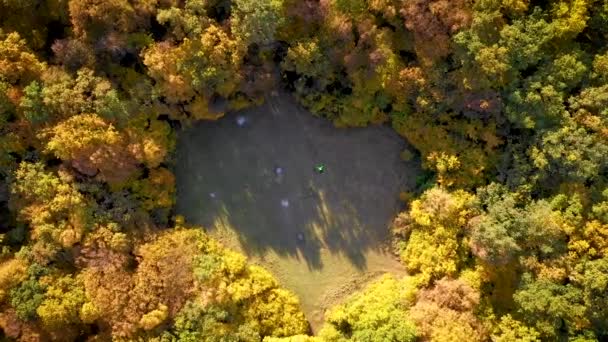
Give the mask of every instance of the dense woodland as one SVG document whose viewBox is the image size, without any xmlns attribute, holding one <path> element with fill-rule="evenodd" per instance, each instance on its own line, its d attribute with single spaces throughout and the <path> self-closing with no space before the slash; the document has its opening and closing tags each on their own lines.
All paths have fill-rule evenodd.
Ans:
<svg viewBox="0 0 608 342">
<path fill-rule="evenodd" d="M 1 340 L 38 341 L 390 341 L 589 341 L 608 340 L 608 0 L 0 0 L 0 314 Z M 420 160 L 426 171 L 416 193 L 403 193 L 404 209 L 393 224 L 394 247 L 411 276 L 401 279 L 385 276 L 328 313 L 319 336 L 312 337 L 296 296 L 280 287 L 268 271 L 248 264 L 243 256 L 227 250 L 173 213 L 175 182 L 171 169 L 176 130 L 197 120 L 217 120 L 227 111 L 258 105 L 271 90 L 285 87 L 310 111 L 343 127 L 389 124 L 416 149 L 402 155 Z"/>
</svg>

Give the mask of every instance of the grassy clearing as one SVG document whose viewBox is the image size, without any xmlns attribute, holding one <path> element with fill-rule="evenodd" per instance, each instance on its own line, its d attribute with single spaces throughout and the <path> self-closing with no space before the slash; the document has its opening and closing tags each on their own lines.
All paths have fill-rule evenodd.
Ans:
<svg viewBox="0 0 608 342">
<path fill-rule="evenodd" d="M 411 190 L 420 171 L 414 162 L 403 162 L 399 156 L 406 144 L 390 128 L 336 129 L 327 121 L 314 117 L 297 106 L 291 98 L 284 96 L 271 99 L 264 106 L 228 115 L 217 122 L 203 122 L 182 132 L 179 138 L 176 169 L 178 194 L 177 212 L 186 216 L 189 222 L 203 225 L 210 233 L 230 247 L 247 255 L 254 261 L 271 270 L 283 285 L 298 294 L 313 330 L 317 329 L 322 321 L 323 311 L 374 278 L 386 272 L 404 274 L 403 269 L 392 254 L 387 251 L 388 225 L 400 206 L 398 198 L 400 191 Z M 326 166 L 323 173 L 316 172 L 314 167 L 320 163 Z"/>
</svg>

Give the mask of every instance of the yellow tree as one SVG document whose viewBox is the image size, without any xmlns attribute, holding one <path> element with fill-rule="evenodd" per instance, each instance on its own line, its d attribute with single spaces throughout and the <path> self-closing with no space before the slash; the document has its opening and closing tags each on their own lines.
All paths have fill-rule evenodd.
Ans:
<svg viewBox="0 0 608 342">
<path fill-rule="evenodd" d="M 0 303 L 4 303 L 6 300 L 10 289 L 26 279 L 26 275 L 27 267 L 26 263 L 20 259 L 14 258 L 0 263 Z"/>
<path fill-rule="evenodd" d="M 68 275 L 56 278 L 48 279 L 49 284 L 45 294 L 45 297 L 42 303 L 37 309 L 37 313 L 46 328 L 50 331 L 59 331 L 63 329 L 73 328 L 81 323 L 80 314 L 82 307 L 85 302 L 85 294 L 81 277 L 75 277 Z"/>
<path fill-rule="evenodd" d="M 395 341 L 404 342 L 416 340 L 416 328 L 408 315 L 404 288 L 405 282 L 402 282 L 387 274 L 366 288 L 361 292 L 351 297 L 346 303 L 336 306 L 327 313 L 326 321 L 319 335 L 326 342 L 358 341 Z"/>
<path fill-rule="evenodd" d="M 168 152 L 172 151 L 175 145 L 175 135 L 172 131 L 168 123 L 164 121 L 157 120 L 149 115 L 143 114 L 139 114 L 129 121 L 125 130 L 129 142 L 128 149 L 138 161 L 150 168 L 157 168 L 164 160 Z"/>
<path fill-rule="evenodd" d="M 421 279 L 426 283 L 447 276 L 456 276 L 467 260 L 468 247 L 463 239 L 468 220 L 476 213 L 473 204 L 474 196 L 462 191 L 450 193 L 440 188 L 432 188 L 424 193 L 421 198 L 412 202 L 409 211 L 400 214 L 396 219 L 393 225 L 393 231 L 396 237 L 401 259 L 411 273 L 415 274 L 420 273 Z"/>
<path fill-rule="evenodd" d="M 129 295 L 129 304 L 125 306 L 125 318 L 131 330 L 123 330 L 124 337 L 139 334 L 155 337 L 169 322 L 176 320 L 171 332 L 178 340 L 195 341 L 222 336 L 240 337 L 248 340 L 255 336 L 289 336 L 307 332 L 307 323 L 299 307 L 299 301 L 292 293 L 280 288 L 277 282 L 267 271 L 255 266 L 248 266 L 244 256 L 225 249 L 209 238 L 199 229 L 181 227 L 178 221 L 178 227 L 174 230 L 158 235 L 154 241 L 140 246 L 136 252 L 141 260 L 133 276 L 133 287 Z"/>
<path fill-rule="evenodd" d="M 19 34 L 15 32 L 4 34 L 0 29 L 0 74 L 5 80 L 11 84 L 17 84 L 24 86 L 28 84 L 32 81 L 39 78 L 46 67 L 45 63 L 39 61 L 35 55 L 28 47 L 25 40 L 21 38 Z"/>
<path fill-rule="evenodd" d="M 158 208 L 171 209 L 175 202 L 175 177 L 172 172 L 165 168 L 160 167 L 160 168 L 150 170 L 149 176 L 146 178 L 132 182 L 131 186 L 134 192 L 141 202 L 144 209 L 150 211 Z"/>
<path fill-rule="evenodd" d="M 80 172 L 89 176 L 99 175 L 100 179 L 113 183 L 118 183 L 127 179 L 136 169 L 137 162 L 132 154 L 128 151 L 126 138 L 113 126 L 95 114 L 82 114 L 70 118 L 44 131 L 39 135 L 43 139 L 48 139 L 45 150 L 53 154 L 57 157 L 69 163 Z"/>
<path fill-rule="evenodd" d="M 194 119 L 215 119 L 223 114 L 209 112 L 208 104 L 212 97 L 218 95 L 225 98 L 234 97 L 242 78 L 240 70 L 246 49 L 242 42 L 231 38 L 221 27 L 211 24 L 200 35 L 190 38 L 185 38 L 183 42 L 177 46 L 173 46 L 165 42 L 153 45 L 143 53 L 144 62 L 149 69 L 149 74 L 157 83 L 157 89 L 169 104 L 188 104 L 187 110 Z"/>
<path fill-rule="evenodd" d="M 88 225 L 88 216 L 86 212 L 87 204 L 84 197 L 75 187 L 71 176 L 62 170 L 57 175 L 44 169 L 42 163 L 33 163 L 22 162 L 14 174 L 14 179 L 11 189 L 11 207 L 17 212 L 20 219 L 31 226 L 30 238 L 35 242 L 33 250 L 40 253 L 41 262 L 53 256 L 48 254 L 60 247 L 70 247 L 80 241 Z"/>
</svg>

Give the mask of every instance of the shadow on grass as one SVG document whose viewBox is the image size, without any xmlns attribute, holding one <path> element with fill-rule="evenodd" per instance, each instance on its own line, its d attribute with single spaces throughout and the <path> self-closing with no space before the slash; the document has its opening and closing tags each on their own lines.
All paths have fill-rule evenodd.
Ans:
<svg viewBox="0 0 608 342">
<path fill-rule="evenodd" d="M 177 152 L 177 212 L 185 216 L 188 222 L 201 225 L 210 230 L 225 227 L 236 232 L 242 249 L 249 255 L 263 256 L 268 250 L 283 256 L 304 259 L 310 270 L 323 268 L 321 250 L 325 249 L 334 254 L 340 254 L 359 269 L 366 269 L 365 252 L 371 249 L 380 249 L 388 238 L 388 224 L 399 208 L 398 197 L 399 191 L 412 188 L 419 169 L 412 163 L 404 163 L 398 157 L 405 144 L 389 127 L 373 127 L 362 129 L 336 129 L 327 121 L 314 117 L 300 108 L 288 96 L 268 101 L 264 106 L 232 114 L 215 122 L 202 122 L 180 133 Z M 326 171 L 320 175 L 313 167 L 319 163 L 326 165 Z"/>
</svg>

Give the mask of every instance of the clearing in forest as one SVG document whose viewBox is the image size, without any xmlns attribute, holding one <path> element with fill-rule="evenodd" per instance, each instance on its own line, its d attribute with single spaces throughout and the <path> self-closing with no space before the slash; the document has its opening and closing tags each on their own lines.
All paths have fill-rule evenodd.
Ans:
<svg viewBox="0 0 608 342">
<path fill-rule="evenodd" d="M 386 272 L 402 275 L 404 270 L 388 247 L 390 222 L 401 207 L 398 197 L 400 191 L 411 190 L 420 171 L 415 162 L 404 162 L 398 157 L 407 144 L 388 127 L 337 129 L 327 120 L 315 117 L 303 109 L 288 94 L 268 99 L 264 106 L 229 114 L 216 122 L 204 121 L 179 133 L 176 164 L 177 188 L 177 213 L 185 216 L 189 223 L 203 225 L 211 235 L 273 272 L 282 285 L 297 294 L 314 331 L 318 330 L 325 309 L 341 301 L 364 284 Z"/>
</svg>

